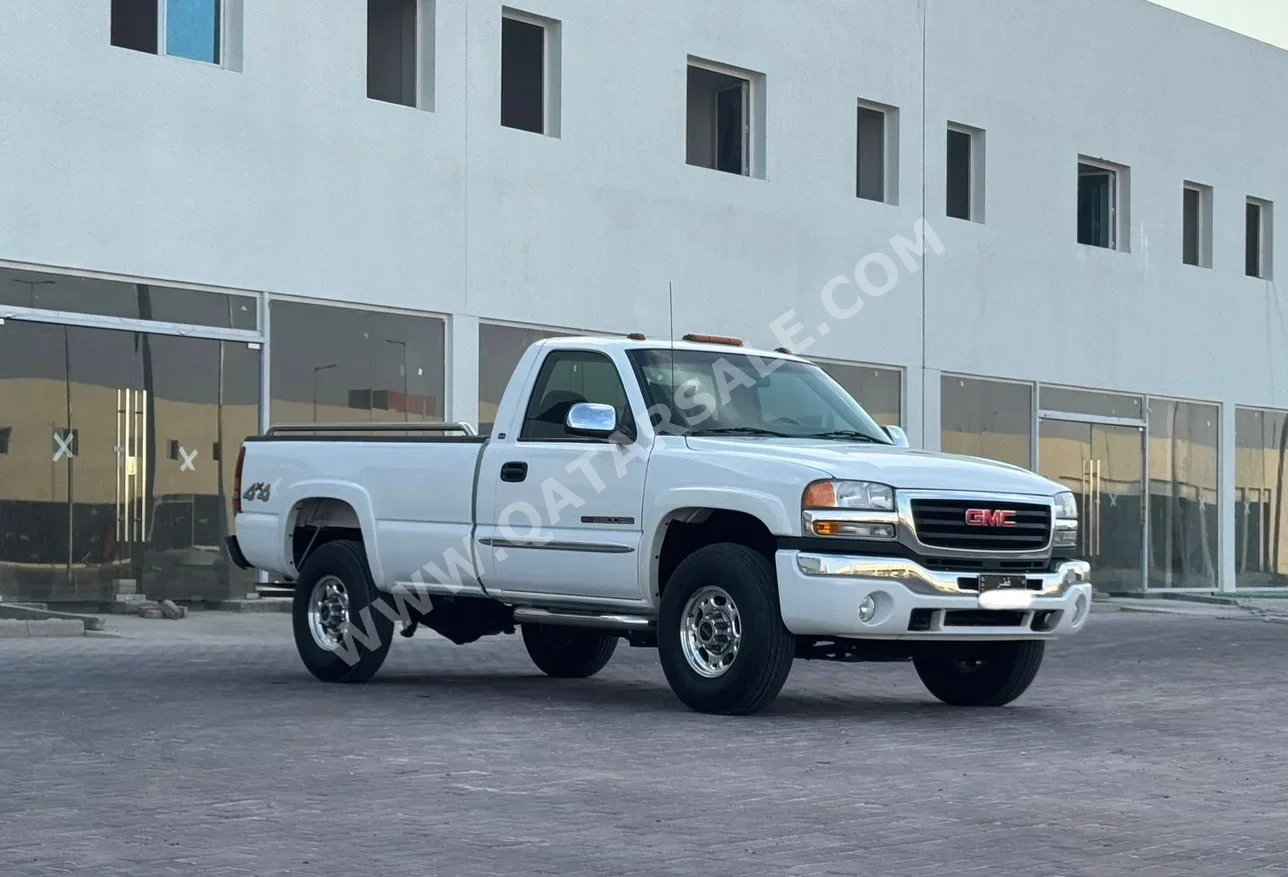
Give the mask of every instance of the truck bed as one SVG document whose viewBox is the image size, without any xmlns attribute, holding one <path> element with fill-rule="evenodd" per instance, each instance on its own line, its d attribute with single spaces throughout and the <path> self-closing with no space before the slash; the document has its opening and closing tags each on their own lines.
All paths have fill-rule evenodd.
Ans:
<svg viewBox="0 0 1288 877">
<path fill-rule="evenodd" d="M 294 530 L 282 517 L 292 515 L 298 504 L 317 495 L 339 497 L 350 507 L 367 543 L 373 578 L 381 589 L 412 580 L 418 569 L 427 580 L 433 577 L 426 563 L 446 569 L 445 557 L 456 554 L 463 562 L 456 564 L 462 585 L 471 591 L 479 586 L 473 571 L 460 568 L 472 552 L 471 540 L 475 516 L 475 484 L 477 465 L 486 439 L 476 436 L 447 436 L 439 434 L 367 435 L 356 430 L 351 435 L 275 433 L 247 439 L 241 480 L 242 512 L 236 522 L 237 537 L 242 553 L 252 565 L 283 576 L 295 576 L 290 545 L 281 543 L 280 533 Z M 268 499 L 258 499 L 247 489 L 256 484 L 270 485 Z M 332 515 L 344 512 L 343 506 L 327 511 Z"/>
</svg>

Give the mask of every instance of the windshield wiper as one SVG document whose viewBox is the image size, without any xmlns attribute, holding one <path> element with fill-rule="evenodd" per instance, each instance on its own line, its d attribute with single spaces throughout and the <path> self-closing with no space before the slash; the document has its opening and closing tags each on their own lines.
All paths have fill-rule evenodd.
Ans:
<svg viewBox="0 0 1288 877">
<path fill-rule="evenodd" d="M 806 438 L 850 440 L 869 443 L 886 444 L 865 433 L 853 430 L 833 430 L 824 432 L 811 434 L 802 437 Z"/>
<path fill-rule="evenodd" d="M 696 436 L 737 435 L 779 437 L 794 437 L 787 434 L 757 427 L 743 426 L 735 427 L 718 427 L 688 430 L 687 436 Z"/>
</svg>

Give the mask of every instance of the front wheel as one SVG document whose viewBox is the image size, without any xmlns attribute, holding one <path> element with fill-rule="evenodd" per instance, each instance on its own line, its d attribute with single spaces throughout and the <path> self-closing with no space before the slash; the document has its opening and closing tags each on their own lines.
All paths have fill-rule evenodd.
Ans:
<svg viewBox="0 0 1288 877">
<path fill-rule="evenodd" d="M 925 652 L 915 657 L 913 661 L 916 672 L 931 694 L 945 703 L 956 706 L 1002 706 L 1016 700 L 1030 687 L 1041 665 L 1045 648 L 1044 641 L 1018 641 L 1014 642 L 956 643 L 928 645 Z"/>
<path fill-rule="evenodd" d="M 773 568 L 764 556 L 742 545 L 725 543 L 705 546 L 683 560 L 667 582 L 661 598 L 658 629 L 658 655 L 669 685 L 682 702 L 697 712 L 745 716 L 763 710 L 779 694 L 789 674 L 795 653 L 795 639 L 782 623 Z"/>
<path fill-rule="evenodd" d="M 561 626 L 538 624 L 523 624 L 521 629 L 525 646 L 535 665 L 546 675 L 556 678 L 589 678 L 604 668 L 614 653 L 618 643 L 618 635 Z"/>
</svg>

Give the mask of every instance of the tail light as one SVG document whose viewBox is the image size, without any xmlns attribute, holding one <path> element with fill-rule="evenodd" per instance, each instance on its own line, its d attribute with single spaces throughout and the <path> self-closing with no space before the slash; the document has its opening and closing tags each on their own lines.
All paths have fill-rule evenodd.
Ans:
<svg viewBox="0 0 1288 877">
<path fill-rule="evenodd" d="M 243 444 L 239 451 L 236 463 L 234 476 L 233 499 L 233 509 L 235 514 L 241 514 L 242 510 L 242 477 L 245 452 L 245 445 Z"/>
</svg>

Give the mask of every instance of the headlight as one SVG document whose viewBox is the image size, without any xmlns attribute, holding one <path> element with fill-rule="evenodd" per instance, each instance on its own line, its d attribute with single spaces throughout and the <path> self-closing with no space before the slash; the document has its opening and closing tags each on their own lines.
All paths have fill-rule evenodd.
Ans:
<svg viewBox="0 0 1288 877">
<path fill-rule="evenodd" d="M 857 481 L 820 481 L 812 484 L 805 490 L 802 501 L 803 509 L 848 509 L 882 511 L 894 511 L 894 491 L 892 487 L 877 483 Z"/>
<path fill-rule="evenodd" d="M 1078 521 L 1078 511 L 1075 497 L 1072 492 L 1061 492 L 1054 497 L 1054 506 L 1055 520 L 1053 524 L 1053 536 L 1052 543 L 1054 548 L 1077 548 L 1079 538 Z"/>
<path fill-rule="evenodd" d="M 1077 520 L 1078 516 L 1078 511 L 1076 499 L 1072 492 L 1064 492 L 1057 494 L 1054 498 L 1054 505 L 1055 517 L 1058 519 Z"/>
</svg>

